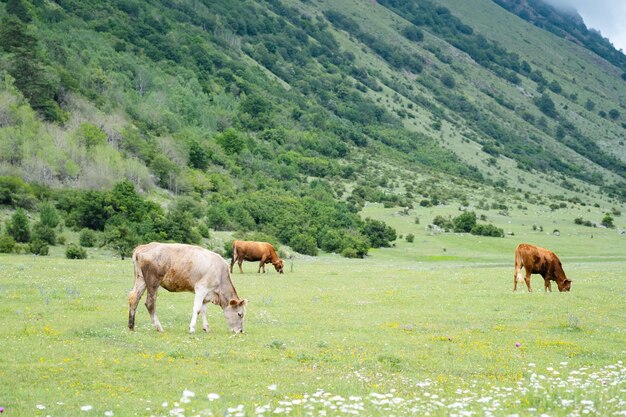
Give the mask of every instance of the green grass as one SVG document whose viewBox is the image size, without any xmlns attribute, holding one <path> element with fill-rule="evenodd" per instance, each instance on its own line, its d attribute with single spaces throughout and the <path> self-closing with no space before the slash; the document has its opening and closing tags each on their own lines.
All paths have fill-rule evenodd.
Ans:
<svg viewBox="0 0 626 417">
<path fill-rule="evenodd" d="M 364 214 L 397 222 L 403 233 L 415 233 L 414 244 L 399 239 L 394 248 L 374 250 L 366 260 L 348 260 L 334 255 L 288 260 L 285 274 L 257 275 L 254 263 L 244 263 L 245 274 L 232 274 L 239 294 L 249 299 L 245 335 L 231 337 L 218 306 L 209 307 L 210 333 L 187 334 L 193 295 L 159 292 L 158 313 L 166 333 L 156 333 L 142 304 L 138 310 L 136 333 L 127 331 L 127 294 L 133 282 L 131 263 L 98 254 L 98 258 L 81 261 L 64 260 L 60 249 L 51 256 L 0 255 L 0 335 L 2 354 L 0 358 L 0 404 L 10 416 L 102 415 L 109 410 L 116 416 L 155 415 L 242 415 L 268 414 L 281 410 L 297 416 L 324 410 L 330 415 L 346 414 L 338 409 L 358 411 L 363 415 L 449 414 L 461 410 L 496 414 L 565 415 L 591 408 L 601 416 L 626 409 L 623 399 L 626 378 L 624 333 L 623 306 L 625 294 L 623 240 L 615 231 L 593 229 L 594 240 L 580 243 L 569 234 L 591 230 L 546 217 L 561 229 L 561 237 L 530 231 L 529 222 L 518 217 L 510 221 L 516 235 L 501 239 L 449 234 L 430 236 L 424 231 L 429 209 L 415 211 L 423 224 L 399 219 L 393 210 L 369 204 Z M 543 279 L 533 275 L 534 293 L 512 293 L 513 265 L 512 249 L 522 240 L 558 249 L 566 272 L 573 281 L 571 294 L 543 293 Z M 94 407 L 88 414 L 80 408 L 85 406 Z M 220 395 L 213 402 L 207 395 Z"/>
</svg>

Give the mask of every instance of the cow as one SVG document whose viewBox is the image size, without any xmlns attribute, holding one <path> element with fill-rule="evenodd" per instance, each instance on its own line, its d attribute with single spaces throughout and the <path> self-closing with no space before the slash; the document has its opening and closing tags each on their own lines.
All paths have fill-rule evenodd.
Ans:
<svg viewBox="0 0 626 417">
<path fill-rule="evenodd" d="M 230 265 L 230 272 L 232 273 L 235 262 L 237 262 L 241 273 L 243 273 L 242 266 L 243 261 L 260 261 L 258 272 L 259 274 L 262 268 L 265 274 L 265 264 L 272 263 L 277 271 L 282 274 L 284 265 L 282 260 L 278 257 L 274 248 L 270 243 L 264 242 L 245 241 L 235 240 L 233 243 L 233 250 L 232 259 Z"/>
<path fill-rule="evenodd" d="M 532 273 L 540 274 L 544 279 L 545 292 L 551 291 L 551 281 L 556 281 L 560 292 L 570 291 L 571 286 L 571 282 L 566 276 L 564 272 L 560 261 L 556 254 L 544 248 L 524 243 L 522 243 L 515 249 L 514 292 L 517 288 L 517 283 L 525 281 L 529 292 L 531 292 L 530 277 Z M 521 270 L 523 266 L 525 270 L 525 276 L 522 276 Z"/>
<path fill-rule="evenodd" d="M 134 286 L 129 295 L 129 329 L 133 332 L 135 325 L 135 314 L 137 306 L 145 290 L 147 290 L 146 306 L 157 331 L 164 332 L 156 314 L 157 288 L 162 287 L 171 292 L 179 292 L 186 291 L 195 293 L 191 322 L 189 326 L 190 333 L 194 333 L 198 314 L 202 313 L 203 329 L 209 331 L 206 315 L 206 304 L 211 302 L 221 307 L 230 330 L 235 334 L 244 332 L 244 322 L 247 300 L 240 299 L 232 283 L 227 262 L 219 255 L 201 247 L 183 244 L 153 242 L 135 247 L 132 256 L 134 267 Z"/>
</svg>

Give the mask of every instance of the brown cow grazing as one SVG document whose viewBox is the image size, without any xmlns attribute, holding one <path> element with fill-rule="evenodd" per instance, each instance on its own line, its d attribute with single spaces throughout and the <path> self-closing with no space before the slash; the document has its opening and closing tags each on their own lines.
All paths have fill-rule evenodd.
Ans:
<svg viewBox="0 0 626 417">
<path fill-rule="evenodd" d="M 145 290 L 148 291 L 146 305 L 153 323 L 158 331 L 164 331 L 156 315 L 157 290 L 160 286 L 171 292 L 189 291 L 195 293 L 191 322 L 189 328 L 191 333 L 195 332 L 197 317 L 202 312 L 203 326 L 204 331 L 209 331 L 206 315 L 206 304 L 210 302 L 221 306 L 228 325 L 233 333 L 243 333 L 246 300 L 239 298 L 230 278 L 227 262 L 218 254 L 197 246 L 181 244 L 153 243 L 137 246 L 132 255 L 135 274 L 134 287 L 129 294 L 129 329 L 134 330 L 136 308 Z"/>
<path fill-rule="evenodd" d="M 551 291 L 551 280 L 556 282 L 560 291 L 570 291 L 571 281 L 566 277 L 559 259 L 554 253 L 544 248 L 528 244 L 522 243 L 515 249 L 515 262 L 514 285 L 513 291 L 517 290 L 517 283 L 525 280 L 529 292 L 531 291 L 530 278 L 532 273 L 540 274 L 544 279 L 545 291 Z M 521 268 L 524 267 L 526 274 L 522 277 Z"/>
<path fill-rule="evenodd" d="M 237 262 L 241 273 L 243 273 L 242 266 L 243 261 L 260 261 L 258 272 L 259 274 L 262 268 L 265 274 L 265 264 L 269 263 L 273 264 L 277 272 L 282 273 L 284 265 L 282 260 L 278 257 L 274 248 L 270 243 L 264 242 L 242 241 L 236 239 L 233 243 L 233 253 L 230 265 L 230 271 L 232 274 L 234 263 Z"/>
</svg>

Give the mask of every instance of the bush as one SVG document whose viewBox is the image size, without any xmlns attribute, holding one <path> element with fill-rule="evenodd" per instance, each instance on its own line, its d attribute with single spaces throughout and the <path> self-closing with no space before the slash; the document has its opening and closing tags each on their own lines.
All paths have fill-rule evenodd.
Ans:
<svg viewBox="0 0 626 417">
<path fill-rule="evenodd" d="M 65 254 L 67 259 L 86 259 L 87 257 L 87 253 L 85 249 L 74 244 L 70 244 L 66 249 L 66 250 Z"/>
<path fill-rule="evenodd" d="M 33 227 L 32 232 L 32 240 L 39 240 L 46 243 L 50 245 L 56 245 L 56 233 L 54 229 L 46 225 L 41 222 L 37 222 Z"/>
<path fill-rule="evenodd" d="M 614 221 L 613 217 L 609 214 L 606 214 L 604 218 L 602 219 L 601 224 L 606 227 L 609 228 L 614 228 L 615 226 L 613 222 Z"/>
<path fill-rule="evenodd" d="M 370 244 L 368 238 L 358 233 L 353 232 L 347 234 L 343 237 L 341 255 L 348 258 L 362 258 L 367 255 Z"/>
<path fill-rule="evenodd" d="M 313 237 L 303 234 L 299 234 L 290 239 L 290 245 L 292 249 L 299 253 L 307 255 L 316 256 L 318 253 L 317 242 Z"/>
<path fill-rule="evenodd" d="M 49 252 L 49 247 L 47 243 L 39 239 L 33 239 L 29 244 L 29 251 L 33 254 L 43 256 L 47 256 Z"/>
<path fill-rule="evenodd" d="M 372 247 L 376 248 L 381 247 L 390 247 L 390 242 L 396 240 L 397 237 L 395 229 L 387 225 L 382 221 L 366 218 L 365 223 L 361 231 L 370 241 Z"/>
<path fill-rule="evenodd" d="M 234 240 L 232 239 L 224 242 L 224 252 L 223 257 L 226 259 L 232 259 L 233 253 L 233 244 Z"/>
<path fill-rule="evenodd" d="M 454 232 L 461 233 L 469 233 L 476 224 L 477 217 L 474 212 L 466 212 L 453 219 L 452 224 L 453 222 L 453 228 Z"/>
<path fill-rule="evenodd" d="M 97 238 L 96 234 L 93 230 L 89 229 L 83 229 L 80 234 L 79 237 L 79 242 L 80 246 L 85 247 L 91 247 L 95 246 Z"/>
<path fill-rule="evenodd" d="M 454 226 L 452 221 L 443 217 L 444 216 L 438 215 L 433 219 L 432 223 L 447 232 L 448 231 L 452 230 Z"/>
<path fill-rule="evenodd" d="M 11 236 L 7 234 L 2 234 L 4 235 L 0 235 L 0 253 L 11 253 L 14 251 L 16 244 L 15 240 Z"/>
<path fill-rule="evenodd" d="M 503 229 L 502 229 L 490 224 L 477 224 L 471 229 L 471 234 L 476 235 L 492 237 L 504 237 L 504 233 Z"/>
<path fill-rule="evenodd" d="M 30 226 L 28 218 L 25 211 L 20 208 L 18 208 L 7 223 L 7 231 L 10 236 L 17 242 L 27 243 L 30 239 Z"/>
<path fill-rule="evenodd" d="M 411 233 L 409 233 L 406 237 L 406 241 L 410 243 L 413 243 L 414 241 L 414 235 Z"/>
<path fill-rule="evenodd" d="M 48 227 L 53 229 L 58 226 L 60 221 L 58 213 L 55 207 L 50 203 L 43 203 L 40 207 L 40 220 L 42 224 Z"/>
</svg>

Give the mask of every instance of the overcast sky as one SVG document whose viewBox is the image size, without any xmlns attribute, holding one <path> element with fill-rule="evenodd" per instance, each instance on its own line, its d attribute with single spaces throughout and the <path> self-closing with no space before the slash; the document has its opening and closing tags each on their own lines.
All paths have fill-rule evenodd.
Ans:
<svg viewBox="0 0 626 417">
<path fill-rule="evenodd" d="M 616 49 L 620 49 L 626 53 L 626 0 L 547 0 L 547 2 L 556 5 L 566 5 L 575 8 L 583 19 L 586 26 L 600 31 L 604 37 L 609 39 Z"/>
</svg>

